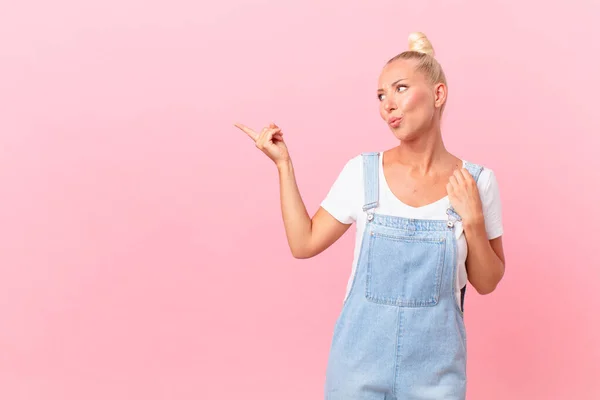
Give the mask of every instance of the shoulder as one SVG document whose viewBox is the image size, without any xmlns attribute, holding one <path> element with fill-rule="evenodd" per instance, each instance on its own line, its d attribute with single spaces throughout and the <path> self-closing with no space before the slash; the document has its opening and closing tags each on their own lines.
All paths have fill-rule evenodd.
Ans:
<svg viewBox="0 0 600 400">
<path fill-rule="evenodd" d="M 467 160 L 464 160 L 465 165 L 472 175 L 475 171 L 479 171 L 479 175 L 477 181 L 477 185 L 480 190 L 486 191 L 492 186 L 497 185 L 497 181 L 495 171 L 491 168 L 483 164 L 471 162 Z"/>
<path fill-rule="evenodd" d="M 363 166 L 363 155 L 368 153 L 358 153 L 360 154 L 356 154 L 349 159 L 345 165 L 355 169 Z"/>
<path fill-rule="evenodd" d="M 483 167 L 480 174 L 479 179 L 477 183 L 478 188 L 484 193 L 484 195 L 490 196 L 494 196 L 498 195 L 498 183 L 495 172 L 494 170 L 488 167 Z"/>
<path fill-rule="evenodd" d="M 470 165 L 471 170 L 480 170 L 477 182 L 477 186 L 484 208 L 500 208 L 501 206 L 499 185 L 497 180 L 495 171 L 491 168 L 484 165 L 465 162 Z"/>
<path fill-rule="evenodd" d="M 473 175 L 473 171 L 479 171 L 479 175 L 477 181 L 477 187 L 484 205 L 496 205 L 500 208 L 500 191 L 495 171 L 486 165 L 469 162 L 465 160 L 464 163 Z"/>
<path fill-rule="evenodd" d="M 378 155 L 380 155 L 380 152 L 371 151 L 373 152 L 362 152 L 351 157 L 346 163 L 343 168 L 343 172 L 349 175 L 362 176 L 364 167 L 365 159 L 368 157 L 372 157 L 377 158 Z"/>
<path fill-rule="evenodd" d="M 502 204 L 500 196 L 500 191 L 494 170 L 486 166 L 478 165 L 480 171 L 479 178 L 477 181 L 477 185 L 480 195 L 486 226 L 486 230 L 488 234 L 488 239 L 493 239 L 503 235 L 502 209 Z"/>
<path fill-rule="evenodd" d="M 352 156 L 347 160 L 325 198 L 321 203 L 321 207 L 331 214 L 335 218 L 346 225 L 357 220 L 358 213 L 362 207 L 363 197 L 363 153 Z"/>
</svg>

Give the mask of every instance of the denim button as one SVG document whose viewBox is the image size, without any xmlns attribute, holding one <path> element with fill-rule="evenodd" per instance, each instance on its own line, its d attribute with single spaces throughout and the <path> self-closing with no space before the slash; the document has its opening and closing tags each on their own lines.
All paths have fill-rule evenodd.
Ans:
<svg viewBox="0 0 600 400">
<path fill-rule="evenodd" d="M 455 225 L 454 224 L 453 221 L 448 221 L 447 224 L 448 227 L 451 228 Z"/>
<path fill-rule="evenodd" d="M 368 214 L 367 218 L 369 221 L 373 220 L 373 215 L 372 214 Z"/>
</svg>

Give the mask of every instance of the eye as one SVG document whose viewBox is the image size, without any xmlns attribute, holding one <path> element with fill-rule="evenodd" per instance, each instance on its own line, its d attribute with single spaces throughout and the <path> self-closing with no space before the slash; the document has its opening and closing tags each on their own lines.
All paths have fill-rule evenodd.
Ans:
<svg viewBox="0 0 600 400">
<path fill-rule="evenodd" d="M 398 85 L 397 87 L 397 91 L 399 92 L 403 92 L 409 88 L 405 85 Z"/>
<path fill-rule="evenodd" d="M 377 97 L 379 101 L 383 101 L 384 97 L 384 95 L 382 94 L 378 94 Z"/>
</svg>

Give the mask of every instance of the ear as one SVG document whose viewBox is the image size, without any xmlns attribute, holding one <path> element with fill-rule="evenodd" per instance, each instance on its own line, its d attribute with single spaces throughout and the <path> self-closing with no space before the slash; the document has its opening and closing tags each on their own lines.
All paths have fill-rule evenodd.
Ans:
<svg viewBox="0 0 600 400">
<path fill-rule="evenodd" d="M 445 84 L 441 83 L 437 83 L 434 87 L 434 95 L 435 103 L 434 103 L 436 108 L 440 108 L 445 104 L 447 96 L 447 88 Z"/>
</svg>

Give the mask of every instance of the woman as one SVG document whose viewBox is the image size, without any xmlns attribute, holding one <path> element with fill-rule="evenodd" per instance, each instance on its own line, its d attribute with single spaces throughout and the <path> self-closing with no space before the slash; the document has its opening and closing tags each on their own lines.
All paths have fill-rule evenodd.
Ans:
<svg viewBox="0 0 600 400">
<path fill-rule="evenodd" d="M 273 124 L 257 133 L 245 126 L 237 124 L 277 166 L 279 173 L 282 212 L 288 241 L 293 256 L 299 258 L 313 257 L 332 245 L 354 223 L 358 224 L 353 266 L 342 310 L 335 327 L 327 370 L 325 397 L 332 400 L 369 399 L 464 399 L 466 391 L 466 337 L 463 319 L 463 305 L 467 279 L 480 294 L 491 293 L 504 275 L 501 209 L 498 187 L 493 171 L 462 160 L 447 151 L 442 140 L 440 123 L 447 97 L 446 78 L 426 36 L 421 33 L 409 35 L 409 50 L 391 59 L 381 72 L 377 94 L 381 116 L 399 142 L 398 146 L 381 153 L 363 153 L 348 162 L 312 219 L 308 215 L 297 186 L 290 157 L 280 128 Z"/>
</svg>

